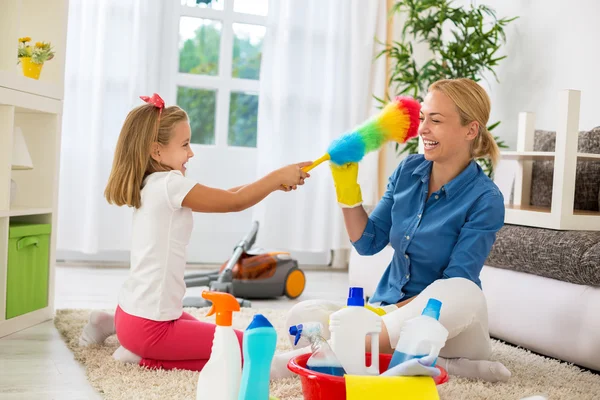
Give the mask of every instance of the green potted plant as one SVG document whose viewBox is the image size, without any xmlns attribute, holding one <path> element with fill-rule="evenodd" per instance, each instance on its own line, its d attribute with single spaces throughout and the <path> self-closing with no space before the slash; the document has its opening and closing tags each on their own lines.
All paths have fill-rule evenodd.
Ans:
<svg viewBox="0 0 600 400">
<path fill-rule="evenodd" d="M 430 84 L 440 79 L 459 78 L 469 78 L 479 82 L 482 78 L 484 73 L 489 72 L 499 81 L 494 69 L 505 56 L 497 54 L 506 40 L 504 28 L 518 17 L 497 19 L 495 11 L 488 6 L 472 4 L 468 7 L 452 7 L 452 0 L 397 0 L 389 13 L 404 13 L 406 17 L 400 40 L 385 44 L 386 48 L 377 57 L 387 55 L 392 61 L 389 86 L 395 94 L 412 96 L 422 102 Z M 414 42 L 427 44 L 431 57 L 420 66 L 416 62 L 413 47 Z M 418 152 L 418 137 L 406 143 L 399 153 L 413 154 Z M 490 160 L 486 159 L 477 160 L 489 177 L 493 176 L 493 167 Z M 504 142 L 495 137 L 497 143 L 500 148 L 507 148 Z M 491 131 L 499 125 L 499 121 L 487 127 Z M 377 99 L 382 102 L 390 100 Z"/>
</svg>

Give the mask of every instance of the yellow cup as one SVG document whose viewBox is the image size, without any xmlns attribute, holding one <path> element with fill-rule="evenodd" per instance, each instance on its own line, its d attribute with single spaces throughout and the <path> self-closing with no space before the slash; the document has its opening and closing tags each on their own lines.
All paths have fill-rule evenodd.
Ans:
<svg viewBox="0 0 600 400">
<path fill-rule="evenodd" d="M 38 64 L 32 62 L 30 57 L 21 57 L 20 60 L 24 76 L 34 79 L 38 80 L 44 63 Z"/>
</svg>

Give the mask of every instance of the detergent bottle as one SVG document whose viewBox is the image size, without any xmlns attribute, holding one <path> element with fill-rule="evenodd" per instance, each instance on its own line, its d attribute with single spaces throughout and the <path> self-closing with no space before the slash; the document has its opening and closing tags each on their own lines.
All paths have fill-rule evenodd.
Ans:
<svg viewBox="0 0 600 400">
<path fill-rule="evenodd" d="M 300 338 L 304 337 L 310 342 L 312 354 L 308 360 L 306 365 L 308 369 L 321 373 L 337 376 L 344 376 L 345 372 L 340 362 L 327 342 L 322 335 L 323 328 L 320 322 L 309 322 L 289 327 L 289 334 L 295 336 L 295 344 L 297 344 Z"/>
<path fill-rule="evenodd" d="M 276 349 L 277 337 L 276 331 L 268 319 L 261 314 L 256 314 L 244 333 L 243 344 L 244 365 L 243 367 L 240 388 L 238 400 L 269 400 L 270 369 L 272 360 Z"/>
<path fill-rule="evenodd" d="M 356 375 L 379 375 L 379 334 L 381 330 L 382 320 L 380 316 L 364 307 L 363 289 L 359 287 L 350 287 L 346 307 L 331 314 L 329 325 L 331 336 L 331 343 L 333 351 L 340 361 L 347 374 Z M 371 338 L 371 365 L 367 368 L 365 356 L 366 350 L 365 340 L 369 334 Z"/>
<path fill-rule="evenodd" d="M 432 366 L 434 366 L 440 351 L 445 344 L 448 335 L 448 331 L 439 321 L 439 317 L 442 304 L 438 299 L 430 298 L 421 315 L 406 321 L 401 328 L 400 337 L 389 365 L 388 370 L 404 362 L 413 358 L 420 358 L 431 354 L 434 358 Z"/>
<path fill-rule="evenodd" d="M 207 315 L 207 317 L 216 313 L 216 325 L 210 358 L 199 374 L 197 386 L 197 394 L 196 399 L 227 400 L 237 400 L 238 396 L 242 366 L 240 345 L 237 337 L 232 327 L 232 313 L 241 309 L 235 297 L 227 293 L 204 291 L 202 297 L 212 302 L 212 307 Z"/>
</svg>

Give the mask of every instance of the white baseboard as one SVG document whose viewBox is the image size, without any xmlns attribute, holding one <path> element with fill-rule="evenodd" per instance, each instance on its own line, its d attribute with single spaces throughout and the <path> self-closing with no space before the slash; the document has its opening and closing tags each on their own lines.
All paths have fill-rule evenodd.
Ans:
<svg viewBox="0 0 600 400">
<path fill-rule="evenodd" d="M 93 254 L 88 254 L 80 252 L 61 250 L 57 250 L 56 255 L 57 261 L 69 263 L 76 263 L 80 262 L 102 264 L 121 264 L 128 265 L 130 258 L 130 251 L 105 251 Z M 328 252 L 299 252 L 291 251 L 291 256 L 297 260 L 300 265 L 325 266 L 331 266 L 337 269 L 347 269 L 347 260 L 345 260 L 343 252 L 337 257 Z M 208 260 L 188 260 L 189 263 L 212 264 L 218 264 L 226 261 L 226 259 L 221 260 L 213 259 Z M 337 254 L 337 252 L 332 253 Z"/>
</svg>

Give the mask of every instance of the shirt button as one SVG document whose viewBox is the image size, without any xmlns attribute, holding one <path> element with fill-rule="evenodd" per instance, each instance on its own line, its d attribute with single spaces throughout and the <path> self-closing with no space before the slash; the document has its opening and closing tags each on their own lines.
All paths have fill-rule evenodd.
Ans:
<svg viewBox="0 0 600 400">
<path fill-rule="evenodd" d="M 421 214 L 418 214 L 418 218 L 420 219 L 421 218 Z"/>
<path fill-rule="evenodd" d="M 435 199 L 439 199 L 439 195 L 435 195 Z"/>
<path fill-rule="evenodd" d="M 409 259 L 409 256 L 406 254 L 404 255 L 406 259 Z"/>
<path fill-rule="evenodd" d="M 440 189 L 443 191 L 445 191 L 445 188 L 443 187 Z"/>
<path fill-rule="evenodd" d="M 407 274 L 406 277 L 406 279 L 409 279 L 410 278 L 410 274 Z"/>
<path fill-rule="evenodd" d="M 408 236 L 407 234 L 406 239 L 409 240 L 410 238 L 409 234 Z"/>
</svg>

